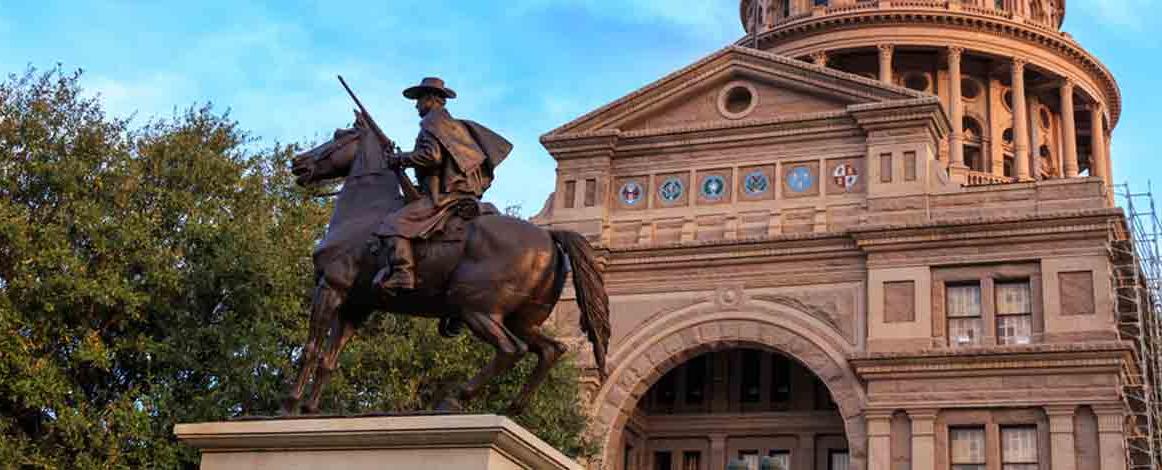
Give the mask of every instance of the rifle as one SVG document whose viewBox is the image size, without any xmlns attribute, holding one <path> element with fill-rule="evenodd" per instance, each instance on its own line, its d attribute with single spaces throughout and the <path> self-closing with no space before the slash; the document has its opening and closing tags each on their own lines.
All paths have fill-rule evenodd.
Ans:
<svg viewBox="0 0 1162 470">
<path fill-rule="evenodd" d="M 386 135 L 373 119 L 369 113 L 345 81 L 341 75 L 337 75 L 338 79 L 346 91 L 356 104 L 359 110 L 378 138 L 383 146 L 389 150 L 393 150 L 397 148 L 393 141 L 389 138 Z M 410 202 L 420 199 L 422 196 L 412 181 L 401 168 L 395 168 L 394 170 L 399 181 L 400 181 L 405 201 Z"/>
</svg>

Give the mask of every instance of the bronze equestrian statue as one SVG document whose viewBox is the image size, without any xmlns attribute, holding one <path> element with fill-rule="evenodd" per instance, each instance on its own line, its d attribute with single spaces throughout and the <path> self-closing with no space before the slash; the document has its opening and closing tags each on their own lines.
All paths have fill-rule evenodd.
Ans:
<svg viewBox="0 0 1162 470">
<path fill-rule="evenodd" d="M 452 118 L 443 106 L 457 95 L 438 79 L 426 77 L 420 85 L 404 90 L 423 118 L 414 151 L 399 153 L 360 105 L 353 128 L 336 130 L 333 139 L 295 157 L 292 169 L 297 185 L 312 186 L 328 180 L 344 179 L 325 236 L 313 253 L 316 283 L 312 302 L 309 335 L 299 362 L 299 372 L 282 404 L 283 414 L 316 413 L 322 390 L 337 366 L 340 354 L 359 326 L 375 311 L 441 319 L 441 334 L 453 336 L 461 325 L 497 350 L 493 359 L 469 381 L 453 389 L 437 404 L 436 409 L 454 411 L 478 394 L 490 380 L 513 367 L 528 351 L 537 355 L 538 364 L 506 412 L 517 415 L 567 347 L 540 330 L 556 304 L 571 271 L 580 311 L 580 325 L 590 340 L 602 379 L 609 337 L 608 300 L 592 249 L 583 236 L 571 231 L 543 230 L 521 219 L 505 216 L 478 199 L 491 183 L 494 170 L 512 148 L 506 140 L 479 124 Z M 405 167 L 414 167 L 420 184 L 418 190 L 401 170 Z M 305 403 L 301 403 L 307 384 L 313 385 Z"/>
</svg>

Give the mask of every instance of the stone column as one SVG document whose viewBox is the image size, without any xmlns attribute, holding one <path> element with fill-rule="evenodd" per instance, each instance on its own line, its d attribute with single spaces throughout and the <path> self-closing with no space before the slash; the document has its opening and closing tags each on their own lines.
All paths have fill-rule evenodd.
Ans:
<svg viewBox="0 0 1162 470">
<path fill-rule="evenodd" d="M 1122 404 L 1112 404 L 1108 405 L 1093 406 L 1094 413 L 1097 415 L 1101 469 L 1106 470 L 1126 470 L 1127 466 L 1126 455 L 1124 444 L 1124 409 Z"/>
<path fill-rule="evenodd" d="M 963 48 L 952 46 L 947 51 L 950 85 L 949 111 L 952 130 L 950 138 L 950 144 L 951 166 L 965 168 L 963 148 L 963 113 L 961 63 Z"/>
<path fill-rule="evenodd" d="M 1077 407 L 1073 405 L 1052 405 L 1044 407 L 1049 419 L 1051 463 L 1050 467 L 1054 470 L 1076 470 L 1076 455 L 1074 435 L 1074 415 Z"/>
<path fill-rule="evenodd" d="M 817 66 L 826 67 L 829 59 L 829 55 L 827 51 L 819 51 L 812 54 L 811 55 L 812 62 Z"/>
<path fill-rule="evenodd" d="M 710 452 L 708 464 L 708 468 L 725 468 L 728 462 L 727 457 L 726 438 L 726 434 L 710 434 Z"/>
<path fill-rule="evenodd" d="M 1041 129 L 1039 123 L 1039 117 L 1037 111 L 1037 99 L 1031 96 L 1027 98 L 1028 121 L 1030 141 L 1029 149 L 1030 159 L 1030 177 L 1034 179 L 1040 179 L 1040 164 L 1041 160 L 1040 153 L 1040 149 Z"/>
<path fill-rule="evenodd" d="M 867 425 L 868 443 L 868 465 L 867 470 L 891 470 L 891 421 L 892 413 L 888 411 L 878 411 L 866 411 L 865 416 Z"/>
<path fill-rule="evenodd" d="M 798 456 L 792 453 L 792 468 L 795 470 L 814 470 L 816 459 L 815 440 L 815 435 L 811 433 L 798 434 Z"/>
<path fill-rule="evenodd" d="M 894 46 L 890 44 L 878 44 L 879 56 L 879 74 L 880 80 L 884 83 L 891 84 L 893 80 L 892 69 Z"/>
<path fill-rule="evenodd" d="M 1087 107 L 1090 113 L 1091 123 L 1091 175 L 1100 177 L 1108 186 L 1111 182 L 1107 171 L 1105 149 L 1106 149 L 1105 138 L 1103 109 L 1100 104 L 1096 103 Z"/>
<path fill-rule="evenodd" d="M 1060 102 L 1063 134 L 1063 166 L 1064 176 L 1068 178 L 1076 177 L 1079 171 L 1078 166 L 1076 124 L 1074 112 L 1074 102 L 1073 98 L 1074 86 L 1072 80 L 1066 79 L 1060 90 L 1061 98 Z"/>
<path fill-rule="evenodd" d="M 1026 60 L 1021 58 L 1013 58 L 1011 68 L 1012 76 L 1011 80 L 1012 86 L 1013 129 L 1014 139 L 1014 161 L 1016 177 L 1021 181 L 1030 180 L 1029 149 L 1028 114 L 1024 78 Z"/>
<path fill-rule="evenodd" d="M 935 409 L 926 409 L 922 410 L 906 410 L 912 421 L 912 468 L 917 470 L 935 468 L 935 420 L 939 411 Z"/>
</svg>

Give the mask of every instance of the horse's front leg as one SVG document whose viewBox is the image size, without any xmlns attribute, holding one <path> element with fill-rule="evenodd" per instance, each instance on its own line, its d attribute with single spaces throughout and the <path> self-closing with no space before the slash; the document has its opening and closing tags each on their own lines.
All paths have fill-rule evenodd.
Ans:
<svg viewBox="0 0 1162 470">
<path fill-rule="evenodd" d="M 305 388 L 312 377 L 320 360 L 319 354 L 323 346 L 328 326 L 332 323 L 332 319 L 337 313 L 338 307 L 341 302 L 341 297 L 337 291 L 328 285 L 324 278 L 320 278 L 313 296 L 308 336 L 299 363 L 299 372 L 297 377 L 283 401 L 281 411 L 285 415 L 296 414 Z"/>
<path fill-rule="evenodd" d="M 303 408 L 307 414 L 315 414 L 319 412 L 319 402 L 324 388 L 338 366 L 339 359 L 346 344 L 354 335 L 356 331 L 356 325 L 350 321 L 336 317 L 331 328 L 327 349 L 321 359 L 311 394 Z"/>
</svg>

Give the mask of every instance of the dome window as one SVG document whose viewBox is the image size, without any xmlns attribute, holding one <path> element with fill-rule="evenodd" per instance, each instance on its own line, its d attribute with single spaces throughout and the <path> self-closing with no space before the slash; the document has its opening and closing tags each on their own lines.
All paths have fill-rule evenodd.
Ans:
<svg viewBox="0 0 1162 470">
<path fill-rule="evenodd" d="M 927 74 L 919 72 L 909 72 L 903 76 L 903 85 L 907 88 L 918 91 L 925 92 L 930 91 L 930 81 Z"/>
<path fill-rule="evenodd" d="M 982 94 L 982 86 L 975 80 L 968 78 L 963 78 L 961 82 L 961 95 L 964 100 L 975 100 Z"/>
</svg>

